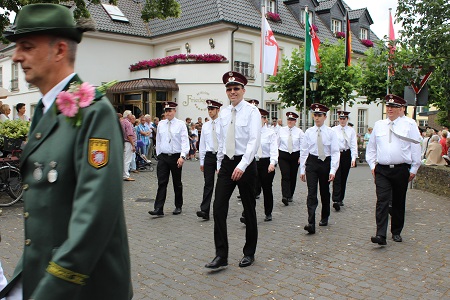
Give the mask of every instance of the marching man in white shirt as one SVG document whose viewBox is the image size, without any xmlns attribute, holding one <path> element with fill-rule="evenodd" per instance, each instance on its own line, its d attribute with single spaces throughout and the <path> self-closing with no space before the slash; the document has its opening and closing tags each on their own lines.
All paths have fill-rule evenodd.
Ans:
<svg viewBox="0 0 450 300">
<path fill-rule="evenodd" d="M 385 97 L 386 101 L 386 111 L 388 118 L 384 120 L 380 120 L 376 122 L 366 149 L 366 159 L 369 165 L 375 181 L 377 198 L 376 209 L 376 220 L 377 226 L 376 235 L 371 237 L 371 241 L 380 245 L 387 245 L 386 239 L 388 223 L 389 203 L 392 202 L 391 221 L 391 227 L 392 239 L 396 242 L 402 242 L 401 232 L 404 226 L 405 208 L 407 187 L 409 181 L 413 180 L 421 164 L 421 135 L 416 125 L 401 117 L 403 108 L 407 104 L 404 99 L 395 95 L 390 94 Z"/>
<path fill-rule="evenodd" d="M 199 149 L 200 169 L 204 174 L 204 183 L 203 199 L 200 207 L 200 211 L 197 211 L 197 216 L 205 220 L 210 220 L 210 206 L 214 188 L 215 175 L 217 166 L 217 160 L 218 142 L 220 138 L 220 134 L 219 111 L 222 104 L 216 101 L 210 100 L 206 100 L 208 112 L 211 120 L 203 124 L 202 129 L 202 134 L 199 143 Z"/>
<path fill-rule="evenodd" d="M 310 234 L 315 234 L 315 214 L 318 203 L 317 193 L 319 184 L 322 207 L 319 226 L 327 226 L 330 213 L 330 196 L 329 183 L 334 180 L 336 171 L 339 166 L 339 161 L 340 155 L 337 137 L 333 130 L 324 124 L 327 117 L 326 114 L 329 109 L 325 106 L 318 103 L 315 103 L 310 106 L 314 117 L 315 126 L 306 130 L 302 142 L 300 153 L 300 177 L 303 182 L 307 181 L 308 194 L 307 198 L 308 218 L 308 224 L 303 228 Z"/>
<path fill-rule="evenodd" d="M 231 104 L 221 109 L 220 116 L 221 132 L 217 157 L 218 177 L 215 192 L 215 198 L 213 206 L 214 226 L 214 237 L 216 252 L 216 257 L 209 263 L 205 265 L 206 268 L 215 269 L 226 267 L 228 263 L 228 258 L 227 217 L 230 198 L 236 186 L 239 188 L 246 221 L 246 242 L 243 250 L 244 256 L 239 263 L 239 267 L 246 267 L 253 264 L 257 241 L 258 233 L 257 229 L 256 212 L 255 178 L 257 174 L 255 156 L 260 143 L 261 116 L 258 108 L 244 101 L 245 87 L 247 80 L 242 74 L 230 71 L 224 74 L 222 78 L 226 88 L 226 92 Z"/>
<path fill-rule="evenodd" d="M 337 212 L 340 210 L 341 206 L 345 206 L 343 202 L 345 195 L 347 179 L 349 174 L 350 168 L 356 167 L 356 159 L 358 155 L 357 150 L 357 140 L 355 131 L 347 125 L 350 112 L 344 111 L 337 111 L 339 118 L 339 125 L 333 127 L 332 130 L 337 134 L 340 153 L 340 162 L 333 181 L 333 195 L 332 193 L 333 206 Z"/>
<path fill-rule="evenodd" d="M 174 215 L 179 215 L 182 211 L 183 199 L 181 175 L 182 177 L 182 167 L 186 159 L 186 155 L 189 151 L 189 145 L 187 129 L 185 123 L 175 117 L 177 103 L 173 102 L 165 102 L 164 106 L 165 114 L 165 119 L 159 122 L 156 137 L 156 152 L 158 159 L 157 170 L 158 184 L 158 188 L 153 211 L 149 211 L 149 214 L 155 216 L 164 216 L 163 210 L 167 193 L 167 188 L 170 172 L 172 175 L 175 198 L 175 208 L 173 212 Z"/>
</svg>

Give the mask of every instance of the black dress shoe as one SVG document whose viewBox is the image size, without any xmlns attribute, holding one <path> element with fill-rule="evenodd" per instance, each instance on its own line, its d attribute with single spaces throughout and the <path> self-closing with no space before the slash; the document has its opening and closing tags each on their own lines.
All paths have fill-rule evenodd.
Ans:
<svg viewBox="0 0 450 300">
<path fill-rule="evenodd" d="M 323 219 L 319 222 L 319 226 L 327 226 L 328 224 L 328 219 Z"/>
<path fill-rule="evenodd" d="M 182 208 L 175 208 L 174 212 L 173 210 L 173 215 L 177 215 L 181 214 L 182 210 Z"/>
<path fill-rule="evenodd" d="M 288 197 L 290 198 L 287 198 L 288 202 L 293 202 L 293 198 L 292 197 Z"/>
<path fill-rule="evenodd" d="M 305 226 L 304 229 L 304 230 L 308 231 L 309 234 L 315 234 L 315 225 L 313 224 L 309 224 Z"/>
<path fill-rule="evenodd" d="M 271 215 L 266 215 L 264 219 L 264 221 L 272 221 L 272 215 L 270 214 Z"/>
<path fill-rule="evenodd" d="M 254 260 L 254 256 L 245 256 L 240 260 L 239 265 L 239 267 L 247 267 L 253 264 Z"/>
<path fill-rule="evenodd" d="M 393 235 L 392 238 L 395 242 L 402 242 L 402 238 L 401 235 Z"/>
<path fill-rule="evenodd" d="M 258 195 L 257 194 L 256 199 L 260 199 L 260 195 Z"/>
<path fill-rule="evenodd" d="M 155 209 L 155 210 L 147 212 L 151 215 L 156 216 L 164 216 L 164 214 L 163 210 L 159 209 L 160 210 Z"/>
<path fill-rule="evenodd" d="M 333 205 L 333 209 L 334 207 L 336 211 L 340 211 L 340 206 L 338 202 L 334 202 Z"/>
<path fill-rule="evenodd" d="M 228 266 L 228 263 L 226 258 L 223 258 L 219 256 L 216 256 L 211 262 L 206 264 L 205 267 L 211 269 L 215 269 L 224 268 Z"/>
<path fill-rule="evenodd" d="M 387 244 L 386 239 L 385 237 L 377 235 L 378 236 L 372 236 L 371 239 L 372 243 L 376 243 L 380 245 L 385 245 Z"/>
<path fill-rule="evenodd" d="M 344 206 L 344 203 L 341 201 L 337 203 L 341 206 Z"/>
<path fill-rule="evenodd" d="M 244 216 L 241 216 L 240 218 L 240 222 L 244 224 L 246 224 L 246 220 Z"/>
<path fill-rule="evenodd" d="M 198 217 L 200 217 L 204 219 L 204 220 L 208 220 L 210 219 L 209 214 L 203 211 L 197 211 L 196 213 Z"/>
<path fill-rule="evenodd" d="M 282 203 L 286 206 L 290 205 L 289 204 L 288 199 L 284 197 L 282 199 Z"/>
<path fill-rule="evenodd" d="M 236 197 L 239 199 L 241 199 L 241 196 L 239 195 Z"/>
</svg>

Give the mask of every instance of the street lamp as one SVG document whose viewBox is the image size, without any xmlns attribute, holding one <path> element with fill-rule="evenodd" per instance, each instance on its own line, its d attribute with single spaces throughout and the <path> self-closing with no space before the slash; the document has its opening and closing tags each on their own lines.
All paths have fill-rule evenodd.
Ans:
<svg viewBox="0 0 450 300">
<path fill-rule="evenodd" d="M 310 85 L 310 89 L 312 93 L 312 102 L 314 103 L 315 98 L 315 94 L 317 90 L 318 84 L 318 80 L 316 78 L 312 78 L 309 83 Z"/>
</svg>

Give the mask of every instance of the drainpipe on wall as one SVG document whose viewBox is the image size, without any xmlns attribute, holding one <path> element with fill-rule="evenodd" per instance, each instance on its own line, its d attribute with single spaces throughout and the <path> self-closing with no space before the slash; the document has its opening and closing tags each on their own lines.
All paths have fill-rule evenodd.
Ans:
<svg viewBox="0 0 450 300">
<path fill-rule="evenodd" d="M 237 25 L 236 29 L 233 30 L 231 34 L 231 65 L 232 63 L 231 68 L 231 70 L 233 70 L 234 64 L 234 34 L 238 29 L 239 31 L 239 25 Z"/>
</svg>

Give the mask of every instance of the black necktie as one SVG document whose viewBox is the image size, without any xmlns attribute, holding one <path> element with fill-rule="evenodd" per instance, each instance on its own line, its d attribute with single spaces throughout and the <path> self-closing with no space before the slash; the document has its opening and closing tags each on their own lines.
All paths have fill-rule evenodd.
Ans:
<svg viewBox="0 0 450 300">
<path fill-rule="evenodd" d="M 35 109 L 32 121 L 30 128 L 30 132 L 33 131 L 33 130 L 39 122 L 43 115 L 44 105 L 42 101 L 42 99 L 40 99 Z"/>
</svg>

